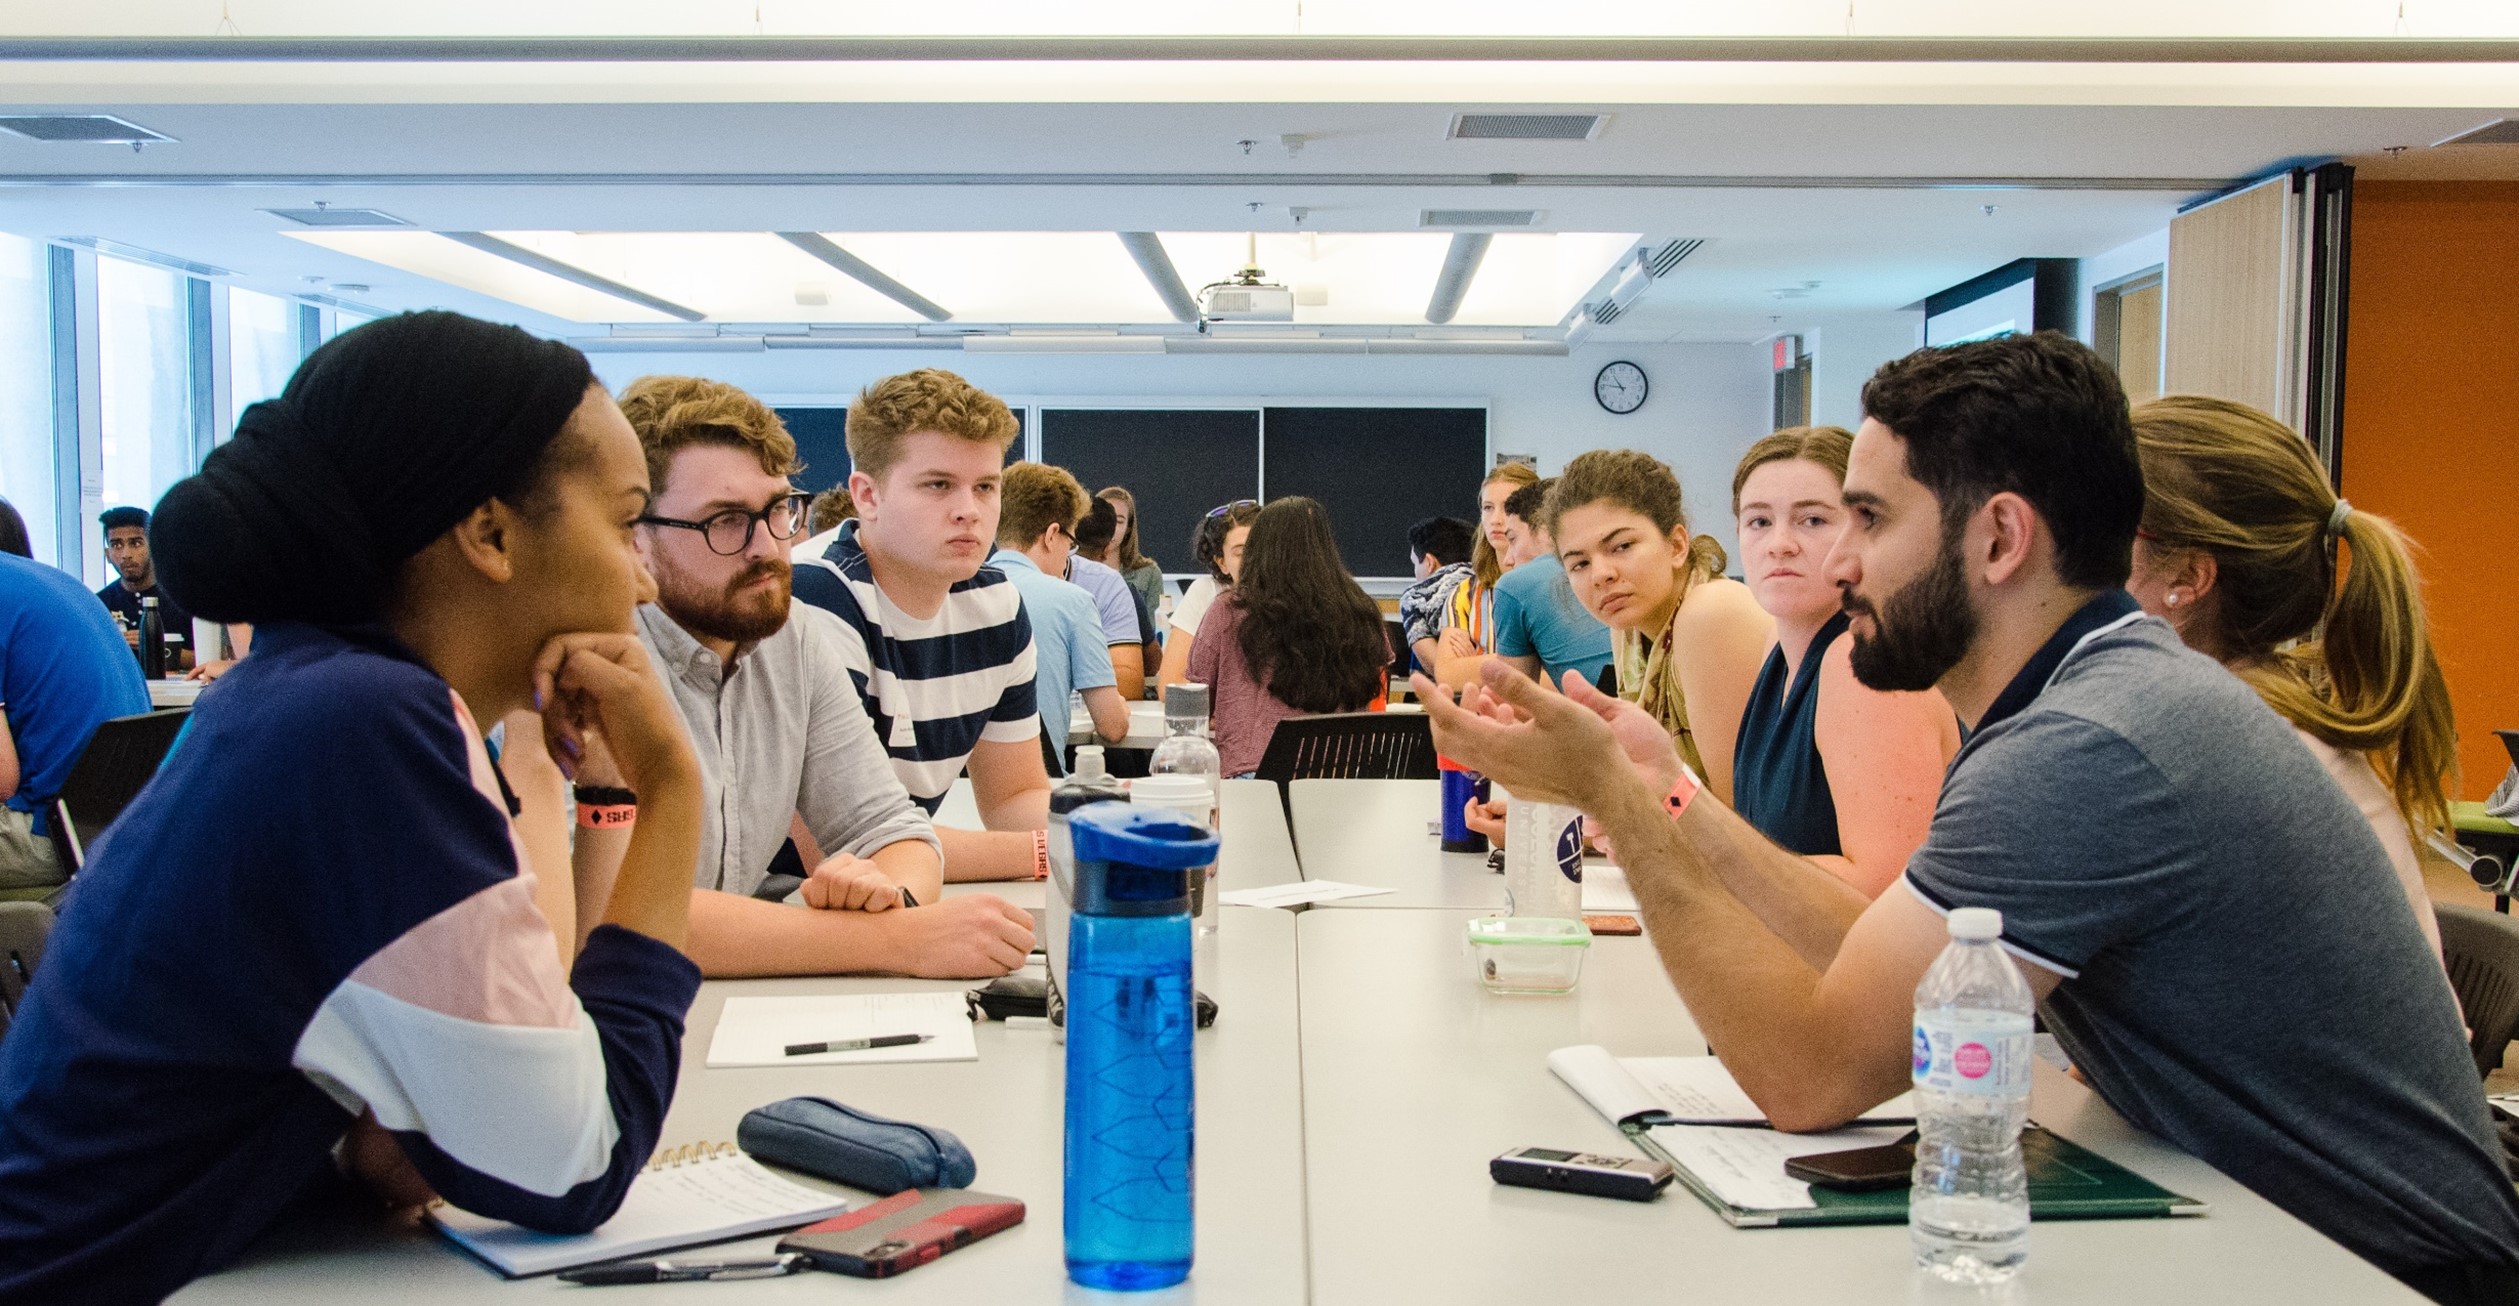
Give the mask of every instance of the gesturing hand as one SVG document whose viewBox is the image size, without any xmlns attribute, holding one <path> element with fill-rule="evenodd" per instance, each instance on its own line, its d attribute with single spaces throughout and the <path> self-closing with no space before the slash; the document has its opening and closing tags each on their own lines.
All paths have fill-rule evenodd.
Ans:
<svg viewBox="0 0 2519 1306">
<path fill-rule="evenodd" d="M 546 746 L 563 772 L 575 778 L 592 745 L 599 741 L 631 790 L 646 790 L 655 780 L 692 774 L 697 768 L 679 712 L 652 671 L 643 645 L 632 635 L 582 632 L 555 636 L 538 655 L 533 670 L 535 702 L 542 715 Z"/>
<path fill-rule="evenodd" d="M 1679 762 L 1674 746 L 1656 721 L 1632 705 L 1602 694 L 1576 673 L 1566 675 L 1567 692 L 1560 695 L 1492 657 L 1481 664 L 1482 685 L 1470 687 L 1457 707 L 1429 681 L 1415 685 L 1432 727 L 1438 752 L 1489 776 L 1517 797 L 1568 804 L 1589 811 L 1600 811 L 1615 786 L 1639 776 L 1666 789 L 1677 778 Z M 1623 756 L 1629 767 L 1606 764 Z"/>
<path fill-rule="evenodd" d="M 841 852 L 823 861 L 802 884 L 800 892 L 806 904 L 817 909 L 880 912 L 902 907 L 899 887 L 876 862 Z"/>
</svg>

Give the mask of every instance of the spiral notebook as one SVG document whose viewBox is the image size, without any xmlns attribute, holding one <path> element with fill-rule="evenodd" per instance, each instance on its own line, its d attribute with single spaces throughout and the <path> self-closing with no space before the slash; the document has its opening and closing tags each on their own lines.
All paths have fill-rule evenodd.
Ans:
<svg viewBox="0 0 2519 1306">
<path fill-rule="evenodd" d="M 584 1236 L 536 1232 L 440 1204 L 430 1211 L 428 1220 L 448 1239 L 510 1278 L 546 1274 L 605 1261 L 791 1229 L 844 1212 L 851 1203 L 841 1197 L 780 1178 L 728 1143 L 705 1143 L 663 1151 L 633 1183 L 614 1217 Z"/>
</svg>

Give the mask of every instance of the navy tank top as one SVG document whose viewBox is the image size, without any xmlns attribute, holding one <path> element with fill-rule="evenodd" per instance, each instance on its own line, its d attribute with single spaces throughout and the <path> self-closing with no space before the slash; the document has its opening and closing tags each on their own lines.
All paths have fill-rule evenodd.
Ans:
<svg viewBox="0 0 2519 1306">
<path fill-rule="evenodd" d="M 1832 642 L 1847 630 L 1847 618 L 1841 611 L 1820 627 L 1789 684 L 1780 648 L 1770 652 L 1743 713 L 1734 758 L 1734 798 L 1738 814 L 1787 850 L 1806 856 L 1842 854 L 1836 811 L 1830 786 L 1814 736 L 1821 663 Z"/>
</svg>

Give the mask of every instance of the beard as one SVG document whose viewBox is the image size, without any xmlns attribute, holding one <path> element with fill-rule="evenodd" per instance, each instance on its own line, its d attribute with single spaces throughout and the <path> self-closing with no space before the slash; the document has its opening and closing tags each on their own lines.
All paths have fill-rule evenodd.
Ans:
<svg viewBox="0 0 2519 1306">
<path fill-rule="evenodd" d="M 691 579 L 658 556 L 653 569 L 658 588 L 658 604 L 675 622 L 696 635 L 742 644 L 756 642 L 776 634 L 788 621 L 792 590 L 791 563 L 781 556 L 761 560 L 719 586 L 712 587 Z M 773 585 L 746 594 L 746 587 L 766 576 L 776 578 Z"/>
<path fill-rule="evenodd" d="M 1875 629 L 1871 637 L 1854 636 L 1850 667 L 1861 684 L 1881 692 L 1912 692 L 1930 689 L 1964 657 L 1977 635 L 1980 622 L 1969 600 L 1964 567 L 1955 541 L 1947 539 L 1932 568 L 1876 605 L 1849 592 L 1841 594 L 1841 606 L 1848 615 L 1868 615 Z"/>
</svg>

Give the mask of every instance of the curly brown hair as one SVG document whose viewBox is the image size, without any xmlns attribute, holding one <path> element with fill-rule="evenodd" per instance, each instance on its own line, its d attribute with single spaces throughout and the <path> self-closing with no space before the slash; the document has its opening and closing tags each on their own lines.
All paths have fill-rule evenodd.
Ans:
<svg viewBox="0 0 2519 1306">
<path fill-rule="evenodd" d="M 751 450 L 766 474 L 789 477 L 803 470 L 794 440 L 774 411 L 745 391 L 723 382 L 692 376 L 650 375 L 635 380 L 618 395 L 618 405 L 641 440 L 653 494 L 662 496 L 674 455 L 684 448 L 713 445 Z"/>
<path fill-rule="evenodd" d="M 1638 450 L 1592 450 L 1572 459 L 1557 479 L 1541 513 L 1544 520 L 1537 523 L 1554 539 L 1564 513 L 1597 502 L 1606 502 L 1648 518 L 1662 534 L 1688 531 L 1681 484 L 1666 463 Z M 1721 575 L 1729 560 L 1719 541 L 1710 536 L 1690 534 L 1684 566 L 1700 580 Z"/>
<path fill-rule="evenodd" d="M 1011 447 L 1020 429 L 1005 402 L 974 386 L 957 374 L 943 369 L 927 368 L 882 378 L 866 386 L 849 407 L 846 418 L 846 443 L 854 467 L 880 482 L 900 459 L 902 442 L 912 434 L 933 431 L 976 443 L 992 443 L 1002 453 Z"/>
<path fill-rule="evenodd" d="M 1073 537 L 1077 524 L 1088 510 L 1091 500 L 1075 477 L 1064 469 L 1025 460 L 1006 465 L 1000 485 L 1000 515 L 996 541 L 1000 546 L 1023 550 L 1035 543 L 1053 523 Z"/>
</svg>

